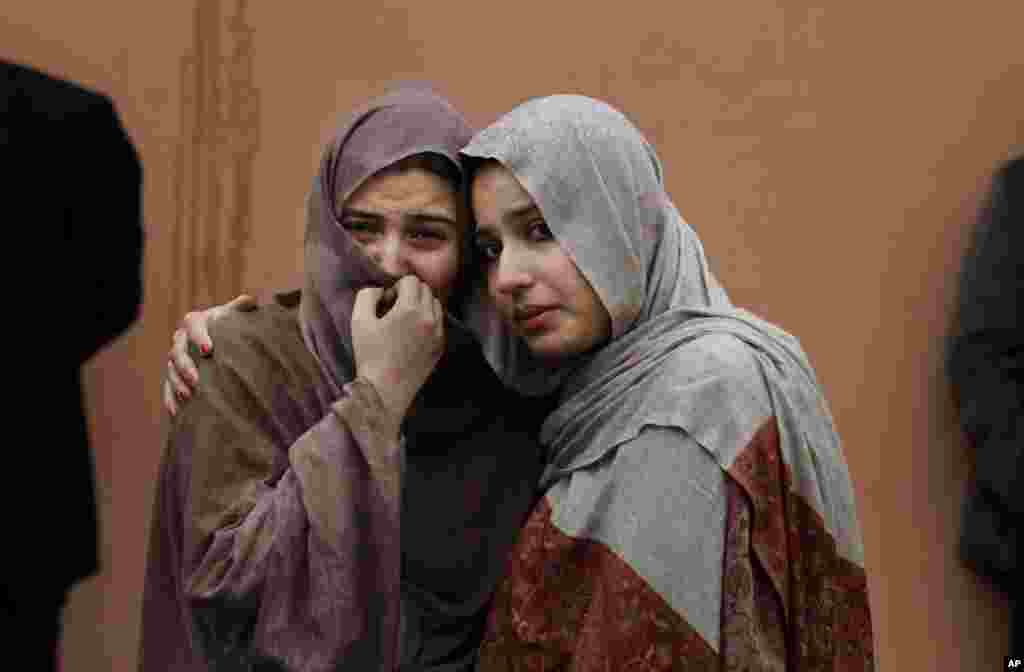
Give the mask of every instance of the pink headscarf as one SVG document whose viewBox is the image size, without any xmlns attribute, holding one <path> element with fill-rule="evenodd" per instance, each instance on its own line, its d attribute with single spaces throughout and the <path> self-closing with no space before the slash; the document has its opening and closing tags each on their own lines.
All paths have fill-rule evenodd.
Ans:
<svg viewBox="0 0 1024 672">
<path fill-rule="evenodd" d="M 305 284 L 300 307 L 300 320 L 304 341 L 319 362 L 331 389 L 326 391 L 333 400 L 340 396 L 342 386 L 354 378 L 351 332 L 351 316 L 357 291 L 367 286 L 390 286 L 396 279 L 381 271 L 341 226 L 335 203 L 345 201 L 374 173 L 415 154 L 430 152 L 440 154 L 460 166 L 458 152 L 471 138 L 472 130 L 462 116 L 443 98 L 424 86 L 409 86 L 394 91 L 374 100 L 354 114 L 348 125 L 342 128 L 324 150 L 320 171 L 315 179 L 307 201 L 307 228 L 305 242 Z"/>
</svg>

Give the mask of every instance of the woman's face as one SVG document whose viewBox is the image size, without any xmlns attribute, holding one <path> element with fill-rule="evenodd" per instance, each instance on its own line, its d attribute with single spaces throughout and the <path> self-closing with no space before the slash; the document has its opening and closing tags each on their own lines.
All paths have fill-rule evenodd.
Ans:
<svg viewBox="0 0 1024 672">
<path fill-rule="evenodd" d="M 338 209 L 340 222 L 356 242 L 384 271 L 394 276 L 415 275 L 432 289 L 435 296 L 446 306 L 458 275 L 463 227 L 458 218 L 456 192 L 446 179 L 421 168 L 399 168 L 385 169 L 368 178 Z"/>
<path fill-rule="evenodd" d="M 513 174 L 498 162 L 488 161 L 478 171 L 472 184 L 472 206 L 479 226 L 476 242 L 485 270 L 489 294 L 505 322 L 524 339 L 533 354 L 543 357 L 556 358 L 583 353 L 607 341 L 611 333 L 611 319 L 596 293 L 552 235 L 535 203 Z"/>
</svg>

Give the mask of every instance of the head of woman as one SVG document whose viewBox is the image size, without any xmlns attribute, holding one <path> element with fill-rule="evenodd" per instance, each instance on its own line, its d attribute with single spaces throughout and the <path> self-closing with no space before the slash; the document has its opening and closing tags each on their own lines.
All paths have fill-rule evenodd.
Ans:
<svg viewBox="0 0 1024 672">
<path fill-rule="evenodd" d="M 352 115 L 325 147 L 306 205 L 305 282 L 299 311 L 303 337 L 327 373 L 332 394 L 338 394 L 342 384 L 354 377 L 351 322 L 356 293 L 367 286 L 388 287 L 405 274 L 414 274 L 431 287 L 438 299 L 447 305 L 458 305 L 469 228 L 458 196 L 463 180 L 458 152 L 471 138 L 472 130 L 453 105 L 426 86 L 403 86 L 370 102 Z"/>
<path fill-rule="evenodd" d="M 533 354 L 545 359 L 553 359 L 582 354 L 606 342 L 611 334 L 611 318 L 601 299 L 551 230 L 541 208 L 512 172 L 497 160 L 490 159 L 481 164 L 474 173 L 471 191 L 471 201 L 477 224 L 475 245 L 490 299 L 509 328 L 522 339 Z"/>
<path fill-rule="evenodd" d="M 470 202 L 477 227 L 474 244 L 482 261 L 482 275 L 469 318 L 484 345 L 489 361 L 507 383 L 528 394 L 551 392 L 581 362 L 623 340 L 671 309 L 708 310 L 731 307 L 727 294 L 709 270 L 699 238 L 679 214 L 664 191 L 662 167 L 653 148 L 629 119 L 605 102 L 578 95 L 556 95 L 526 101 L 477 134 L 461 152 L 470 165 Z"/>
<path fill-rule="evenodd" d="M 437 298 L 447 307 L 459 278 L 467 232 L 467 223 L 459 204 L 461 173 L 452 161 L 441 154 L 426 152 L 407 157 L 380 170 L 369 177 L 345 200 L 335 193 L 335 210 L 340 224 L 366 256 L 388 275 L 395 277 L 413 274 L 429 286 Z"/>
<path fill-rule="evenodd" d="M 646 316 L 668 307 L 666 297 L 659 296 L 659 270 L 655 257 L 666 219 L 660 165 L 651 147 L 627 117 L 605 103 L 584 96 L 558 95 L 527 101 L 476 135 L 462 153 L 472 161 L 471 204 L 478 228 L 475 237 L 490 300 L 509 330 L 524 341 L 532 356 L 548 359 L 578 356 L 622 335 Z"/>
</svg>

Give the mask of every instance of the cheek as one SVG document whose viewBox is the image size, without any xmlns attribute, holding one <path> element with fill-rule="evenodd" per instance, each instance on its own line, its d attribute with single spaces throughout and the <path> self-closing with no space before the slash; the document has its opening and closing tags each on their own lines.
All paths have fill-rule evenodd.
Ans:
<svg viewBox="0 0 1024 672">
<path fill-rule="evenodd" d="M 611 336 L 611 319 L 607 310 L 596 294 L 587 285 L 587 289 L 589 294 L 588 301 L 587 322 L 588 326 L 587 330 L 591 346 L 603 344 L 609 340 Z"/>
<path fill-rule="evenodd" d="M 590 290 L 588 284 L 576 266 L 566 254 L 559 252 L 550 255 L 546 260 L 545 267 L 545 275 L 550 285 L 556 289 L 564 301 L 579 308 L 585 306 L 588 302 Z"/>
<path fill-rule="evenodd" d="M 359 249 L 368 256 L 371 256 L 372 246 L 365 240 L 361 239 L 359 235 L 353 234 L 349 234 L 349 238 L 355 245 Z"/>
<path fill-rule="evenodd" d="M 483 267 L 481 272 L 487 289 L 487 293 L 491 300 L 497 303 L 501 300 L 502 293 L 498 291 L 497 284 L 496 264 L 493 262 Z"/>
<path fill-rule="evenodd" d="M 568 295 L 572 304 L 584 318 L 588 326 L 587 330 L 596 341 L 604 340 L 611 332 L 611 322 L 608 312 L 597 293 L 576 266 L 567 259 L 564 267 L 560 271 L 560 276 L 563 280 L 563 293 Z"/>
<path fill-rule="evenodd" d="M 453 291 L 459 268 L 459 253 L 457 245 L 453 244 L 427 252 L 416 252 L 410 260 L 414 271 L 422 280 L 432 287 L 441 298 L 447 298 Z"/>
<path fill-rule="evenodd" d="M 486 284 L 487 296 L 493 306 L 497 308 L 498 312 L 504 319 L 508 319 L 512 311 L 512 300 L 508 293 L 499 291 L 497 284 L 498 277 L 496 271 L 497 265 L 493 262 L 483 270 L 483 276 Z"/>
</svg>

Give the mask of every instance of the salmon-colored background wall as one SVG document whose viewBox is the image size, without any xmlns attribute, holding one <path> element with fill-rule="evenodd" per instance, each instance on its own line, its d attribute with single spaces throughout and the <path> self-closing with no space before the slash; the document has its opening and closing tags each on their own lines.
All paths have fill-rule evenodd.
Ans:
<svg viewBox="0 0 1024 672">
<path fill-rule="evenodd" d="M 324 139 L 342 114 L 397 79 L 432 79 L 476 124 L 484 124 L 528 97 L 573 91 L 606 99 L 630 115 L 659 150 L 673 199 L 702 237 L 712 265 L 737 301 L 797 334 L 815 363 L 832 404 L 859 497 L 878 651 L 885 670 L 996 670 L 1006 652 L 1008 612 L 1005 600 L 959 566 L 955 550 L 967 460 L 942 374 L 942 338 L 955 294 L 955 276 L 979 200 L 996 163 L 1024 148 L 1024 51 L 1019 47 L 1024 4 L 989 0 L 970 3 L 747 0 L 742 3 L 522 1 L 501 3 L 251 3 L 240 0 L 181 2 L 96 0 L 86 3 L 6 3 L 0 23 L 0 56 L 31 64 L 111 94 L 144 160 L 147 239 L 144 312 L 132 331 L 86 365 L 85 380 L 101 505 L 103 572 L 76 588 L 66 613 L 65 670 L 134 670 L 150 506 L 164 428 L 159 389 L 172 328 L 188 307 L 233 298 L 239 291 L 295 288 L 301 274 L 302 205 Z"/>
</svg>

